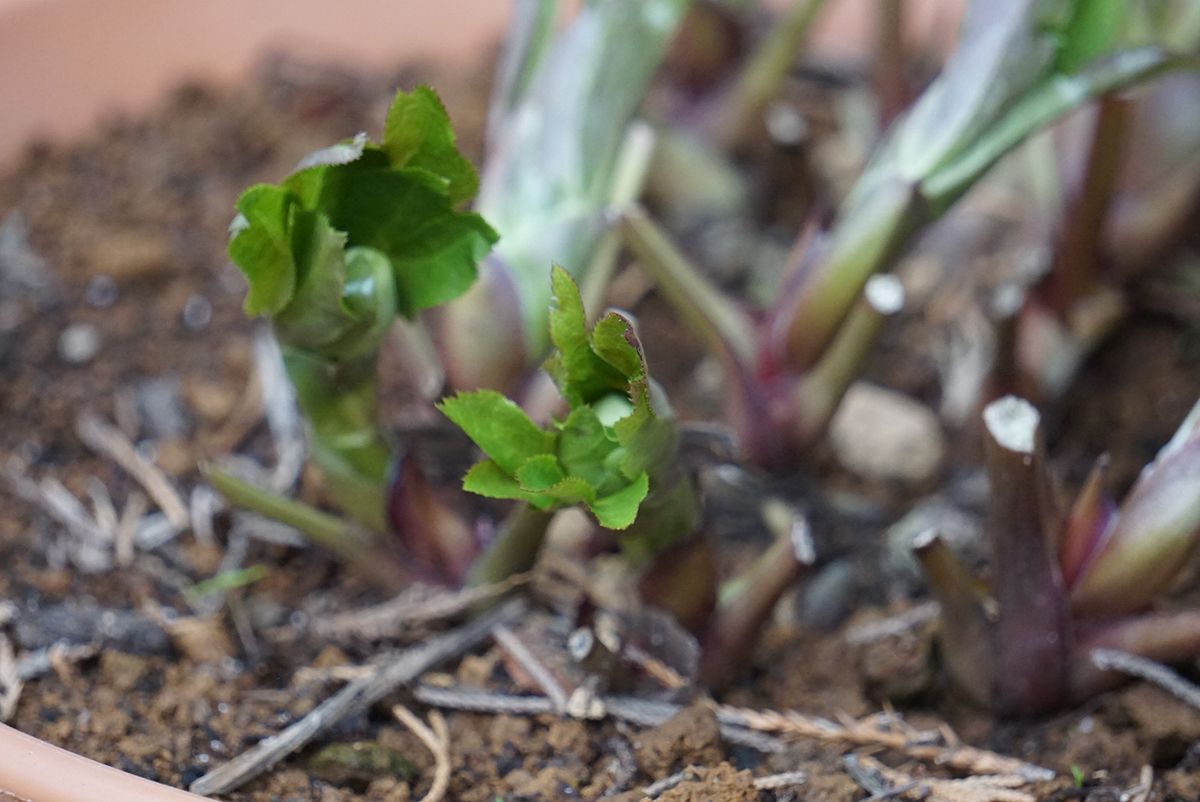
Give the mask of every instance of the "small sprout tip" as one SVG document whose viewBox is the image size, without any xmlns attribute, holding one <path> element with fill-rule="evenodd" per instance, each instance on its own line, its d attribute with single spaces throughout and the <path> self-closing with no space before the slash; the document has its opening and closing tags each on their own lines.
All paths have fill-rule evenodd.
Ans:
<svg viewBox="0 0 1200 802">
<path fill-rule="evenodd" d="M 1040 415 L 1034 406 L 1023 399 L 1010 395 L 993 402 L 984 410 L 983 416 L 986 427 L 998 444 L 1009 451 L 1032 456 L 1036 447 L 1036 435 L 1040 422 Z"/>
</svg>

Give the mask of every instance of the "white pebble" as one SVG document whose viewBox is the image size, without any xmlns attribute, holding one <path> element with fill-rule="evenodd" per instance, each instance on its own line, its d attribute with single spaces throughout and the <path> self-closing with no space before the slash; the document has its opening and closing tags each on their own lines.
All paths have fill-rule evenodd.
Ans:
<svg viewBox="0 0 1200 802">
<path fill-rule="evenodd" d="M 85 323 L 76 323 L 70 325 L 61 332 L 57 345 L 59 356 L 68 363 L 77 365 L 84 364 L 92 360 L 99 351 L 101 344 L 100 334 L 97 328 L 93 325 Z"/>
</svg>

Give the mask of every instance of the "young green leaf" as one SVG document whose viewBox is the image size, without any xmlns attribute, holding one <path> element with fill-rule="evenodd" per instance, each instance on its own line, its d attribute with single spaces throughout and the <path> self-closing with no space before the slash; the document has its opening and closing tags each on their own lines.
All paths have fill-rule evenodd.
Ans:
<svg viewBox="0 0 1200 802">
<path fill-rule="evenodd" d="M 641 504 L 651 492 L 652 476 L 666 476 L 673 461 L 675 440 L 672 419 L 659 417 L 652 406 L 650 384 L 642 354 L 630 321 L 611 313 L 589 333 L 580 292 L 566 270 L 555 268 L 551 277 L 554 302 L 550 315 L 551 337 L 559 350 L 547 361 L 547 368 L 572 408 L 567 417 L 544 430 L 536 426 L 517 405 L 491 390 L 462 393 L 443 401 L 438 408 L 469 435 L 489 458 L 473 467 L 464 480 L 465 489 L 488 497 L 519 499 L 543 511 L 576 504 L 584 504 L 603 527 L 624 530 L 636 521 Z M 664 401 L 658 405 L 669 413 Z"/>
<path fill-rule="evenodd" d="M 506 474 L 514 475 L 525 462 L 536 456 L 554 453 L 555 435 L 539 428 L 518 405 L 495 391 L 484 390 L 467 393 L 460 393 L 439 403 L 437 408 L 465 432 Z"/>
<path fill-rule="evenodd" d="M 420 168 L 444 179 L 451 202 L 457 204 L 473 196 L 478 188 L 478 177 L 472 165 L 457 150 L 456 139 L 447 114 L 438 96 L 429 87 L 421 86 L 409 94 L 398 93 L 387 114 L 383 146 L 393 165 Z"/>
<path fill-rule="evenodd" d="M 302 162 L 300 169 L 278 185 L 253 186 L 240 199 L 229 253 L 249 279 L 248 313 L 276 316 L 287 311 L 290 329 L 303 330 L 305 341 L 313 330 L 347 329 L 353 321 L 340 320 L 336 293 L 345 286 L 345 248 L 370 247 L 388 259 L 394 279 L 379 290 L 393 293 L 395 310 L 408 317 L 457 297 L 468 289 L 476 277 L 476 266 L 497 240 L 496 232 L 477 214 L 457 211 L 455 207 L 476 190 L 477 180 L 474 169 L 457 150 L 449 119 L 435 93 L 424 86 L 411 93 L 399 93 L 390 110 L 383 145 L 372 145 L 362 137 L 318 152 Z M 311 292 L 298 293 L 299 286 L 311 286 Z"/>
<path fill-rule="evenodd" d="M 283 187 L 263 184 L 252 187 L 244 192 L 237 202 L 238 215 L 231 226 L 230 256 L 246 274 L 249 285 L 245 306 L 246 314 L 276 314 L 290 302 L 296 283 L 296 271 L 289 230 L 294 199 Z"/>
</svg>

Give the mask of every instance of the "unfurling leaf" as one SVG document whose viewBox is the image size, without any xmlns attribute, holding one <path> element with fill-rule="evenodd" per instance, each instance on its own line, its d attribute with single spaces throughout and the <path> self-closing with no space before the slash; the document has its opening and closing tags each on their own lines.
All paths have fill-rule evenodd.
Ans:
<svg viewBox="0 0 1200 802">
<path fill-rule="evenodd" d="M 247 313 L 274 316 L 284 342 L 341 359 L 341 348 L 364 351 L 362 337 L 373 336 L 372 349 L 390 321 L 378 318 L 380 312 L 410 316 L 459 296 L 475 281 L 477 265 L 498 237 L 481 216 L 454 208 L 478 187 L 474 169 L 457 150 L 448 117 L 434 92 L 422 86 L 410 94 L 399 93 L 389 113 L 384 142 L 378 146 L 361 137 L 319 152 L 301 162 L 301 168 L 278 185 L 259 185 L 245 192 L 237 204 L 239 215 L 232 227 L 231 256 L 248 278 Z M 386 262 L 391 276 L 372 275 L 371 290 L 387 297 L 366 305 L 376 317 L 363 324 L 363 285 L 346 273 L 351 251 L 370 248 L 374 263 Z M 360 338 L 344 338 L 356 331 Z"/>
<path fill-rule="evenodd" d="M 488 497 L 519 499 L 543 511 L 582 503 L 604 528 L 621 530 L 630 527 L 655 483 L 653 477 L 666 475 L 674 458 L 675 432 L 665 401 L 652 404 L 650 383 L 640 347 L 629 321 L 616 313 L 609 314 L 589 333 L 579 290 L 566 271 L 555 267 L 552 277 L 554 303 L 550 315 L 551 337 L 558 349 L 545 365 L 572 408 L 567 417 L 545 429 L 539 427 L 515 404 L 494 391 L 464 392 L 443 401 L 438 407 L 479 446 L 489 459 L 474 465 L 464 480 L 465 489 Z M 660 417 L 654 406 L 668 413 Z"/>
</svg>

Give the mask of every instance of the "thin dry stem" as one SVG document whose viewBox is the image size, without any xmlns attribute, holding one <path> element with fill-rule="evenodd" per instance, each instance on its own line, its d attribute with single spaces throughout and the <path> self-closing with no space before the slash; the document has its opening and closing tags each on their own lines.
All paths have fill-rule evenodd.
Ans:
<svg viewBox="0 0 1200 802">
<path fill-rule="evenodd" d="M 934 731 L 920 731 L 911 727 L 893 713 L 874 715 L 860 720 L 848 719 L 837 722 L 822 718 L 807 716 L 795 711 L 762 711 L 722 706 L 718 709 L 754 730 L 843 742 L 859 746 L 881 746 L 899 751 L 913 758 L 978 774 L 1016 775 L 1031 781 L 1052 779 L 1055 775 L 1053 771 L 1007 756 L 961 744 L 949 729 Z"/>
<path fill-rule="evenodd" d="M 1101 671 L 1118 671 L 1142 679 L 1155 685 L 1200 711 L 1200 687 L 1190 682 L 1166 666 L 1145 657 L 1115 649 L 1093 649 L 1090 653 L 1091 662 Z"/>
<path fill-rule="evenodd" d="M 495 627 L 516 619 L 526 610 L 522 600 L 515 600 L 447 634 L 428 639 L 419 646 L 393 653 L 378 661 L 370 673 L 350 683 L 322 703 L 306 716 L 276 735 L 267 738 L 229 762 L 195 781 L 189 790 L 202 795 L 222 794 L 240 787 L 305 745 L 320 733 L 349 715 L 365 710 L 401 685 L 411 681 L 436 664 L 459 654 L 483 641 Z"/>
<path fill-rule="evenodd" d="M 947 726 L 936 730 L 918 730 L 908 725 L 894 712 L 881 713 L 858 720 L 847 718 L 838 722 L 793 711 L 756 710 L 713 703 L 722 738 L 768 752 L 780 751 L 782 745 L 775 739 L 757 740 L 751 736 L 769 734 L 840 742 L 856 746 L 883 747 L 895 750 L 915 759 L 980 775 L 1001 775 L 1018 778 L 1025 782 L 1048 781 L 1056 776 L 1053 771 L 1018 759 L 962 744 Z M 414 689 L 414 697 L 425 704 L 476 712 L 516 715 L 535 715 L 555 712 L 553 702 L 543 697 L 510 695 L 457 687 L 448 688 L 420 685 Z M 683 708 L 672 703 L 617 696 L 604 696 L 596 699 L 602 714 L 640 726 L 658 726 Z"/>
<path fill-rule="evenodd" d="M 875 621 L 871 621 L 849 627 L 843 636 L 847 644 L 857 646 L 868 645 L 889 638 L 903 635 L 937 621 L 942 607 L 935 601 L 931 600 L 918 604 L 899 614 Z"/>
<path fill-rule="evenodd" d="M 513 631 L 507 627 L 502 626 L 496 628 L 492 634 L 495 641 L 507 654 L 513 658 L 552 702 L 556 711 L 561 713 L 566 710 L 568 699 L 567 692 L 551 671 L 545 665 Z"/>
<path fill-rule="evenodd" d="M 759 790 L 778 790 L 804 784 L 807 780 L 807 775 L 802 771 L 791 771 L 755 778 L 754 782 L 755 788 Z"/>
<path fill-rule="evenodd" d="M 133 563 L 135 548 L 135 537 L 139 526 L 148 509 L 148 500 L 145 494 L 135 490 L 130 493 L 122 510 L 114 534 L 114 548 L 117 566 L 126 567 Z"/>
<path fill-rule="evenodd" d="M 1036 796 L 1018 789 L 1030 781 L 1018 775 L 997 774 L 981 775 L 955 779 L 946 779 L 927 777 L 916 777 L 904 771 L 890 768 L 870 756 L 856 756 L 858 769 L 885 787 L 874 793 L 873 799 L 881 799 L 893 797 L 925 800 L 929 802 L 1037 802 Z"/>
<path fill-rule="evenodd" d="M 412 731 L 433 754 L 435 761 L 434 779 L 429 790 L 419 802 L 440 802 L 444 797 L 449 785 L 451 770 L 451 763 L 449 753 L 449 733 L 444 717 L 436 710 L 430 712 L 429 717 L 432 729 L 403 705 L 395 705 L 392 710 L 394 716 Z"/>
<path fill-rule="evenodd" d="M 183 530 L 189 526 L 190 518 L 187 507 L 178 491 L 162 471 L 150 461 L 137 452 L 133 444 L 120 430 L 91 413 L 85 413 L 76 418 L 75 429 L 77 435 L 84 444 L 97 453 L 112 460 L 138 482 L 159 507 L 176 529 Z"/>
<path fill-rule="evenodd" d="M 1153 791 L 1154 781 L 1154 771 L 1152 766 L 1148 765 L 1144 765 L 1141 770 L 1138 784 L 1132 788 L 1128 790 L 1121 796 L 1122 802 L 1149 802 Z"/>
<path fill-rule="evenodd" d="M 355 639 L 376 640 L 397 637 L 414 627 L 442 620 L 465 613 L 483 602 L 492 600 L 530 581 L 530 574 L 516 574 L 501 582 L 449 591 L 436 589 L 426 585 L 415 584 L 388 601 L 381 604 L 313 620 L 308 627 L 316 637 L 343 640 Z"/>
<path fill-rule="evenodd" d="M 16 496 L 35 506 L 51 518 L 64 526 L 73 539 L 70 555 L 76 565 L 86 571 L 101 571 L 112 567 L 107 545 L 113 540 L 112 534 L 103 530 L 78 499 L 67 490 L 56 478 L 46 477 L 40 481 L 35 481 L 25 474 L 23 465 L 18 460 L 11 460 L 4 466 L 3 475 Z"/>
</svg>

